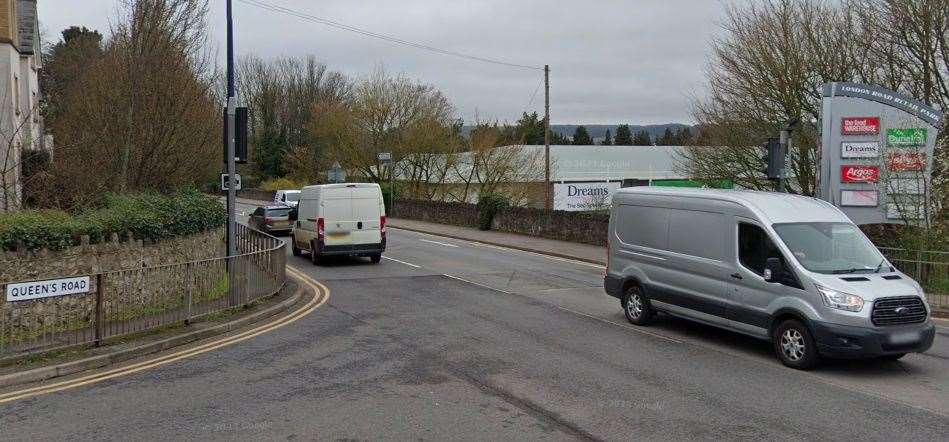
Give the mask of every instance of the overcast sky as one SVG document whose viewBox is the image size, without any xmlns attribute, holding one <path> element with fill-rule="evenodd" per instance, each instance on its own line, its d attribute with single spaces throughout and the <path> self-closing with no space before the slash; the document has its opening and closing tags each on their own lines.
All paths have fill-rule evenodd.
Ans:
<svg viewBox="0 0 949 442">
<path fill-rule="evenodd" d="M 691 123 L 688 97 L 703 94 L 709 42 L 716 31 L 724 6 L 720 0 L 474 0 L 363 0 L 359 1 L 301 0 L 259 0 L 332 20 L 438 48 L 533 66 L 551 65 L 551 113 L 553 123 L 615 123 L 648 124 L 674 122 Z M 266 58 L 312 54 L 333 69 L 359 78 L 378 65 L 437 87 L 452 101 L 459 115 L 469 122 L 475 119 L 513 121 L 525 110 L 543 112 L 542 72 L 471 61 L 389 43 L 259 8 L 234 0 L 237 54 L 255 53 Z M 41 25 L 47 40 L 59 40 L 59 31 L 71 25 L 84 25 L 107 33 L 121 0 L 38 0 Z M 211 0 L 210 39 L 224 56 L 224 0 Z"/>
</svg>

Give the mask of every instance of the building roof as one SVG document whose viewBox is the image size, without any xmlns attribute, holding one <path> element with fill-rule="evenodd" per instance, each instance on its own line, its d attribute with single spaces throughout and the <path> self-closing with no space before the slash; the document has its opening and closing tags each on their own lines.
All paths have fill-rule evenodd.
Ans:
<svg viewBox="0 0 949 442">
<path fill-rule="evenodd" d="M 611 146 L 589 145 L 551 145 L 551 181 L 598 181 L 632 179 L 648 180 L 665 179 L 683 179 L 688 178 L 677 166 L 679 154 L 684 148 L 680 146 Z M 527 145 L 521 147 L 528 151 L 537 153 L 543 166 L 543 145 Z"/>
<path fill-rule="evenodd" d="M 680 196 L 713 199 L 733 202 L 748 208 L 762 217 L 764 221 L 771 223 L 804 222 L 851 222 L 845 214 L 828 202 L 812 197 L 792 194 L 746 190 L 684 188 L 675 188 L 642 186 L 618 189 L 617 193 L 633 193 L 638 194 Z"/>
</svg>

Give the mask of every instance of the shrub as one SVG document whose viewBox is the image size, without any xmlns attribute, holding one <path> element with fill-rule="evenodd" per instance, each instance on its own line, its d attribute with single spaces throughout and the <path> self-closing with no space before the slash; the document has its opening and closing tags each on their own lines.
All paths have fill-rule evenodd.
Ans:
<svg viewBox="0 0 949 442">
<path fill-rule="evenodd" d="M 259 188 L 268 191 L 272 191 L 290 189 L 300 189 L 308 184 L 283 177 L 285 178 L 275 178 L 261 182 Z"/>
<path fill-rule="evenodd" d="M 495 193 L 487 193 L 480 196 L 476 206 L 479 214 L 479 220 L 478 222 L 480 230 L 490 230 L 494 215 L 510 206 L 509 201 L 507 197 L 503 195 Z"/>
<path fill-rule="evenodd" d="M 218 200 L 204 195 L 194 190 L 188 190 L 170 196 L 152 193 L 140 193 L 121 195 L 107 195 L 99 207 L 91 208 L 74 215 L 62 211 L 34 210 L 0 214 L 0 250 L 16 250 L 18 242 L 30 250 L 45 248 L 60 250 L 76 244 L 83 235 L 88 235 L 92 243 L 105 241 L 114 233 L 123 236 L 130 232 L 135 238 L 155 240 L 169 237 L 199 233 L 223 226 L 227 220 L 226 210 Z"/>
</svg>

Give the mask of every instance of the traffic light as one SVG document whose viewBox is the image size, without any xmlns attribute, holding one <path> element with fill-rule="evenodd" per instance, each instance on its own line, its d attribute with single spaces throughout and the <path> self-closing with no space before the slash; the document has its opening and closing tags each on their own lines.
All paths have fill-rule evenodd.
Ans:
<svg viewBox="0 0 949 442">
<path fill-rule="evenodd" d="M 780 140 L 777 138 L 770 138 L 762 145 L 762 160 L 766 166 L 761 172 L 769 179 L 776 179 L 780 178 L 781 172 L 784 166 L 784 154 L 782 156 Z"/>
<path fill-rule="evenodd" d="M 235 107 L 235 163 L 240 164 L 246 164 L 248 160 L 248 111 L 247 107 Z M 227 162 L 227 110 L 225 107 L 223 115 L 224 128 L 223 135 L 223 154 L 225 165 Z"/>
</svg>

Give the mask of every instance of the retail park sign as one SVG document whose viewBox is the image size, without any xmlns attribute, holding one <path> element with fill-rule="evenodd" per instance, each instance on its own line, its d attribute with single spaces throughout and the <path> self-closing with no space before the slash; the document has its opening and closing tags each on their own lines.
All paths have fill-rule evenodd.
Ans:
<svg viewBox="0 0 949 442">
<path fill-rule="evenodd" d="M 823 85 L 821 114 L 821 139 L 818 163 L 817 196 L 836 205 L 857 224 L 916 222 L 927 203 L 925 185 L 931 180 L 933 151 L 938 132 L 945 118 L 942 112 L 916 99 L 877 86 L 838 82 Z M 903 216 L 894 213 L 895 207 L 904 212 Z"/>
</svg>

